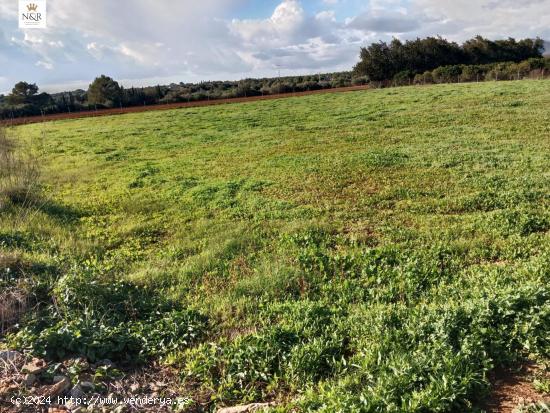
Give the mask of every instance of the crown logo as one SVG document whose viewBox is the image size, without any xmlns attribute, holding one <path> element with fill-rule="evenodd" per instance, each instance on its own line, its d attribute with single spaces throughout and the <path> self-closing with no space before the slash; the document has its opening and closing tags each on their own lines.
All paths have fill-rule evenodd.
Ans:
<svg viewBox="0 0 550 413">
<path fill-rule="evenodd" d="M 29 12 L 32 12 L 37 10 L 38 7 L 39 6 L 33 3 L 31 3 L 26 6 Z"/>
</svg>

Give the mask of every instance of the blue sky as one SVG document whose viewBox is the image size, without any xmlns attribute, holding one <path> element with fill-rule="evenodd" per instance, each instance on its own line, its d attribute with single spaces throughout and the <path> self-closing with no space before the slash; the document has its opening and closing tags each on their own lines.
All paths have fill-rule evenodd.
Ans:
<svg viewBox="0 0 550 413">
<path fill-rule="evenodd" d="M 514 37 L 518 38 L 539 36 L 550 40 L 550 0 L 384 0 L 93 0 L 48 0 L 48 28 L 19 30 L 17 26 L 17 0 L 0 0 L 0 92 L 6 92 L 19 80 L 37 83 L 44 91 L 57 91 L 87 87 L 94 77 L 103 74 L 112 76 L 126 86 L 214 79 L 238 79 L 246 77 L 275 76 L 280 66 L 284 75 L 351 69 L 358 59 L 360 47 L 379 40 L 402 39 L 439 35 L 459 42 L 479 34 L 492 38 Z"/>
</svg>

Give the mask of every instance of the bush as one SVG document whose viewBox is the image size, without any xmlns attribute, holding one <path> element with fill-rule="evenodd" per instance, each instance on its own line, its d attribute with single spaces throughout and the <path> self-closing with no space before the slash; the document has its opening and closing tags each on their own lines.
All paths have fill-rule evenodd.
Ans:
<svg viewBox="0 0 550 413">
<path fill-rule="evenodd" d="M 479 81 L 484 80 L 484 76 L 485 72 L 482 66 L 474 65 L 468 66 L 462 66 L 462 72 L 459 79 L 463 82 L 468 82 Z"/>
<path fill-rule="evenodd" d="M 366 76 L 356 76 L 352 78 L 352 84 L 353 86 L 366 85 L 368 84 L 368 77 Z"/>
<path fill-rule="evenodd" d="M 406 85 L 410 85 L 413 77 L 415 77 L 413 73 L 407 70 L 398 73 L 394 76 L 393 80 L 395 85 L 400 86 Z"/>
<path fill-rule="evenodd" d="M 427 84 L 431 84 L 435 83 L 433 72 L 428 71 L 423 74 L 423 82 Z"/>
<path fill-rule="evenodd" d="M 436 83 L 455 83 L 459 80 L 462 73 L 462 67 L 455 65 L 453 66 L 445 66 L 436 68 L 433 72 L 433 76 Z"/>
<path fill-rule="evenodd" d="M 14 141 L 9 137 L 5 128 L 0 128 L 0 208 L 12 205 L 28 208 L 34 206 L 38 200 L 40 189 L 39 179 L 40 175 L 37 159 L 29 153 L 23 154 L 20 147 L 19 149 Z"/>
<path fill-rule="evenodd" d="M 487 76 L 486 75 L 487 80 L 492 80 L 496 81 L 509 80 L 510 78 L 510 64 L 508 64 L 502 63 L 504 64 L 499 64 L 493 65 L 491 69 L 488 71 Z"/>
</svg>

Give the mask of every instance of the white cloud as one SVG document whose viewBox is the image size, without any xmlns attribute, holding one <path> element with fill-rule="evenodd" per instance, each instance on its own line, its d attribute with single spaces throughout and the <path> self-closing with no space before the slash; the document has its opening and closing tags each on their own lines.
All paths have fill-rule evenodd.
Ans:
<svg viewBox="0 0 550 413">
<path fill-rule="evenodd" d="M 302 7 L 300 2 L 296 0 L 284 0 L 276 8 L 271 16 L 267 19 L 245 20 L 234 19 L 231 23 L 230 28 L 232 33 L 241 39 L 239 56 L 256 71 L 267 70 L 277 67 L 282 67 L 289 71 L 302 71 L 306 69 L 316 71 L 349 69 L 356 59 L 359 45 L 354 43 L 350 53 L 350 43 L 343 23 L 337 21 L 335 12 L 330 10 L 323 10 L 314 15 L 307 15 Z"/>
<path fill-rule="evenodd" d="M 232 21 L 230 27 L 231 31 L 242 39 L 245 43 L 264 46 L 286 45 L 294 40 L 300 29 L 304 28 L 305 18 L 305 14 L 303 9 L 297 0 L 285 0 L 277 6 L 270 18 L 261 20 L 240 20 L 236 19 Z"/>
<path fill-rule="evenodd" d="M 550 39 L 550 0 L 479 0 L 475 1 L 467 0 L 414 0 L 410 8 L 422 10 L 427 15 L 432 17 L 441 22 L 445 22 L 452 25 L 455 29 L 451 36 L 456 40 L 464 40 L 478 34 L 493 38 L 499 38 L 511 36 L 516 38 L 540 36 Z M 442 31 L 442 35 L 448 34 Z"/>
<path fill-rule="evenodd" d="M 53 70 L 54 68 L 54 66 L 52 62 L 44 61 L 40 60 L 38 61 L 37 61 L 35 65 L 39 67 L 42 67 L 47 70 Z"/>
<path fill-rule="evenodd" d="M 332 10 L 325 10 L 316 14 L 315 18 L 321 21 L 325 21 L 336 22 L 336 15 L 334 11 Z"/>
</svg>

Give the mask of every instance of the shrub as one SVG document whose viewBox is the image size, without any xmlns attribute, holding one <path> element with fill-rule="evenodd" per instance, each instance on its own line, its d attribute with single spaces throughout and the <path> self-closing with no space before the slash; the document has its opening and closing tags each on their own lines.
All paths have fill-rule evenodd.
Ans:
<svg viewBox="0 0 550 413">
<path fill-rule="evenodd" d="M 366 76 L 356 76 L 352 78 L 352 85 L 354 86 L 363 85 L 367 85 L 368 83 L 368 77 Z"/>
<path fill-rule="evenodd" d="M 427 71 L 422 74 L 416 74 L 414 79 L 414 83 L 417 84 L 433 84 L 434 82 L 434 78 L 432 72 L 428 71 Z"/>
<path fill-rule="evenodd" d="M 37 159 L 29 153 L 25 154 L 17 146 L 13 139 L 9 137 L 5 128 L 0 127 L 0 208 L 10 205 L 15 205 L 25 207 L 31 207 L 36 204 L 40 190 L 39 178 L 40 176 Z"/>
<path fill-rule="evenodd" d="M 499 64 L 497 64 L 493 65 L 491 69 L 487 72 L 487 77 L 486 75 L 487 80 L 501 81 L 502 80 L 509 80 L 510 78 L 510 69 L 509 64 L 503 63 Z"/>
<path fill-rule="evenodd" d="M 474 65 L 468 66 L 462 66 L 462 72 L 459 79 L 463 82 L 468 82 L 479 81 L 484 80 L 484 76 L 485 72 L 482 66 Z"/>
<path fill-rule="evenodd" d="M 414 77 L 414 73 L 410 71 L 406 70 L 398 73 L 393 77 L 393 81 L 396 86 L 410 85 L 413 77 Z"/>
<path fill-rule="evenodd" d="M 428 84 L 432 84 L 435 83 L 434 76 L 433 77 L 433 72 L 427 71 L 426 71 L 423 76 L 423 79 L 424 83 Z"/>
<path fill-rule="evenodd" d="M 433 76 L 436 83 L 456 83 L 460 78 L 462 71 L 462 67 L 457 65 L 452 66 L 444 66 L 436 68 L 433 72 Z"/>
</svg>

